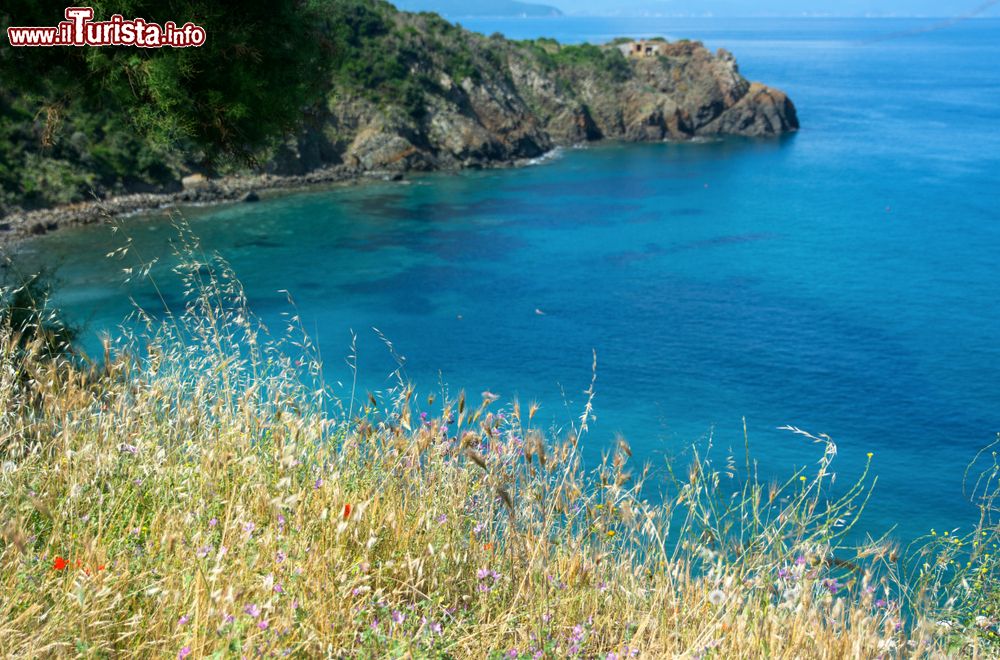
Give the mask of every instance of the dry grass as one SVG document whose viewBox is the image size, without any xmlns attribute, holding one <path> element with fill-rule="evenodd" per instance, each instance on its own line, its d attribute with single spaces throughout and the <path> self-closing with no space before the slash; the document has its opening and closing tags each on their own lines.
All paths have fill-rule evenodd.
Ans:
<svg viewBox="0 0 1000 660">
<path fill-rule="evenodd" d="M 843 658 L 990 654 L 992 613 L 976 614 L 995 601 L 994 529 L 987 524 L 960 542 L 939 537 L 906 552 L 880 541 L 852 550 L 841 541 L 868 494 L 866 475 L 854 487 L 830 489 L 833 441 L 802 434 L 823 455 L 814 474 L 795 473 L 785 484 L 759 483 L 749 457 L 717 467 L 700 457 L 652 504 L 643 499 L 644 470 L 633 471 L 629 446 L 622 440 L 600 466 L 585 472 L 579 450 L 588 417 L 557 438 L 533 426 L 533 409 L 495 402 L 491 396 L 419 401 L 404 382 L 385 397 L 335 402 L 322 385 L 316 352 L 291 315 L 284 337 L 268 339 L 246 308 L 240 286 L 222 263 L 202 259 L 184 268 L 190 302 L 184 314 L 148 324 L 147 336 L 111 342 L 101 367 L 41 358 L 6 329 L 0 330 L 0 525 L 0 655 L 11 657 L 81 656 L 236 657 L 701 657 Z"/>
</svg>

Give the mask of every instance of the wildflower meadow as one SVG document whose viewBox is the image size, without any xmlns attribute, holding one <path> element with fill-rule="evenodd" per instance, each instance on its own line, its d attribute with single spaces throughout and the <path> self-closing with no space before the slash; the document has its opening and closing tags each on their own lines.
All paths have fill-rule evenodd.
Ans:
<svg viewBox="0 0 1000 660">
<path fill-rule="evenodd" d="M 872 491 L 874 457 L 854 484 L 832 483 L 837 450 L 833 439 L 792 428 L 786 432 L 816 448 L 816 463 L 779 481 L 759 479 L 751 451 L 718 462 L 697 448 L 689 464 L 657 466 L 663 478 L 635 460 L 625 438 L 610 442 L 591 433 L 595 384 L 578 416 L 560 430 L 539 426 L 536 407 L 483 392 L 422 395 L 399 373 L 394 388 L 338 398 L 324 382 L 321 355 L 290 309 L 286 327 L 268 333 L 248 308 L 239 280 L 219 257 L 203 254 L 194 238 L 182 234 L 177 270 L 186 282 L 186 308 L 156 315 L 140 310 L 97 359 L 46 350 L 42 339 L 8 323 L 0 331 L 0 655 L 7 657 L 116 657 L 601 658 L 792 658 L 997 657 L 1000 602 L 993 498 L 997 468 L 989 448 L 968 477 L 983 517 L 977 530 L 937 532 L 906 547 L 881 538 L 858 542 L 857 522 Z M 602 461 L 584 461 L 582 447 L 603 448 Z"/>
</svg>

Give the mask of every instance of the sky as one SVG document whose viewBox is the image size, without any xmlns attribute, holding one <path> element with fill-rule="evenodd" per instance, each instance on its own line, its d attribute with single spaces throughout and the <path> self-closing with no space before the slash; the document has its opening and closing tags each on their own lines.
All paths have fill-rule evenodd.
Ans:
<svg viewBox="0 0 1000 660">
<path fill-rule="evenodd" d="M 852 16 L 880 15 L 913 16 L 961 16 L 979 11 L 978 16 L 1000 17 L 1000 0 L 988 0 L 526 0 L 554 6 L 568 14 L 646 14 L 651 13 L 701 15 L 709 14 L 729 16 L 774 15 L 797 16 L 806 14 Z"/>
</svg>

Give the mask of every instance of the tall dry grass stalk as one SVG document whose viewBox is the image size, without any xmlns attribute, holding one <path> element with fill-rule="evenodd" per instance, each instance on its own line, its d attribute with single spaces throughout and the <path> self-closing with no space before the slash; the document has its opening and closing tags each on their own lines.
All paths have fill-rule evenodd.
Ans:
<svg viewBox="0 0 1000 660">
<path fill-rule="evenodd" d="M 618 658 L 706 657 L 847 658 L 994 654 L 997 598 L 996 527 L 990 517 L 995 465 L 978 485 L 984 522 L 968 537 L 936 536 L 903 551 L 882 540 L 850 548 L 845 539 L 870 492 L 867 472 L 853 487 L 830 489 L 836 447 L 830 439 L 790 429 L 816 445 L 820 459 L 814 473 L 796 473 L 784 483 L 760 482 L 749 456 L 717 466 L 699 455 L 685 471 L 675 465 L 665 495 L 651 503 L 643 493 L 649 470 L 634 466 L 629 444 L 621 439 L 598 467 L 585 470 L 580 452 L 592 401 L 574 429 L 556 438 L 534 425 L 535 406 L 503 405 L 490 393 L 425 403 L 403 379 L 387 394 L 336 401 L 322 383 L 319 356 L 292 313 L 282 336 L 270 337 L 252 316 L 236 277 L 220 259 L 204 257 L 195 241 L 183 233 L 181 272 L 189 301 L 184 312 L 156 320 L 140 313 L 146 331 L 109 342 L 100 367 L 47 356 L 18 340 L 14 327 L 0 329 L 0 548 L 0 655 L 7 657 L 292 657 Z"/>
</svg>

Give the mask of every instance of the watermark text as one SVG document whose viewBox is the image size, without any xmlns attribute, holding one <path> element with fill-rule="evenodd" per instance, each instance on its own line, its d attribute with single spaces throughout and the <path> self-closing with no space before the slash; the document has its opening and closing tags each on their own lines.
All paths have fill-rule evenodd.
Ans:
<svg viewBox="0 0 1000 660">
<path fill-rule="evenodd" d="M 207 36 L 204 28 L 189 22 L 179 27 L 174 21 L 168 21 L 162 25 L 139 18 L 126 20 L 122 15 L 116 14 L 106 21 L 94 21 L 94 9 L 90 7 L 67 7 L 64 14 L 65 18 L 54 27 L 7 27 L 7 34 L 10 44 L 15 47 L 90 46 L 127 46 L 145 48 L 172 47 L 176 48 L 197 47 L 204 44 Z"/>
</svg>

